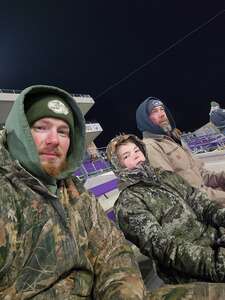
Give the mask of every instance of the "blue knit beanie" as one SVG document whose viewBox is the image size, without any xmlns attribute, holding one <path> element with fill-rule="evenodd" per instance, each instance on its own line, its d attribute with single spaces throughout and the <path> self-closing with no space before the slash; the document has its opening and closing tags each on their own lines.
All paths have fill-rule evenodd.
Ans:
<svg viewBox="0 0 225 300">
<path fill-rule="evenodd" d="M 164 108 L 164 105 L 161 101 L 157 99 L 152 99 L 154 100 L 150 100 L 148 104 L 148 113 L 150 114 L 153 108 L 160 106 L 163 106 Z"/>
</svg>

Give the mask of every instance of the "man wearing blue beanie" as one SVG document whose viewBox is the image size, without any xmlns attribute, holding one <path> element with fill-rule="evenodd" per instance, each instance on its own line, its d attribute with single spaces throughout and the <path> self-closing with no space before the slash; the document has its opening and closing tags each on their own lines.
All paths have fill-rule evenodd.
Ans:
<svg viewBox="0 0 225 300">
<path fill-rule="evenodd" d="M 203 163 L 192 156 L 190 152 L 182 147 L 180 141 L 180 136 L 181 132 L 177 129 L 173 117 L 164 103 L 159 99 L 155 97 L 149 97 L 138 106 L 136 113 L 136 120 L 138 129 L 143 133 L 143 141 L 146 145 L 148 157 L 151 165 L 156 168 L 160 168 L 164 170 L 173 171 L 185 179 L 190 185 L 207 193 L 210 199 L 214 200 L 222 206 L 225 207 L 225 172 L 221 172 L 217 173 L 206 170 Z"/>
</svg>

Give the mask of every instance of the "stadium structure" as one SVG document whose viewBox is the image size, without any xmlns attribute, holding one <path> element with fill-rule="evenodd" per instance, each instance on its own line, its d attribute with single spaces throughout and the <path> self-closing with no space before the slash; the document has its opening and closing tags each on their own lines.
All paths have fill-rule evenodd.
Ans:
<svg viewBox="0 0 225 300">
<path fill-rule="evenodd" d="M 113 221 L 115 221 L 115 216 L 113 210 L 113 206 L 119 194 L 118 185 L 118 181 L 110 166 L 106 156 L 105 148 L 97 148 L 94 142 L 96 138 L 103 130 L 100 124 L 96 122 L 91 122 L 86 120 L 86 155 L 81 167 L 73 173 L 83 181 L 86 188 L 95 195 L 108 217 Z M 219 132 L 217 128 L 212 124 L 208 123 L 197 130 L 193 132 L 183 134 L 181 138 L 182 145 L 196 157 L 204 161 L 206 168 L 213 171 L 218 171 L 225 170 L 225 136 Z M 154 271 L 154 267 L 150 269 L 151 259 L 141 254 L 137 248 L 133 245 L 132 246 L 141 270 L 146 286 L 152 290 L 153 290 L 161 286 L 162 282 L 161 280 Z M 5 121 L 13 103 L 20 91 L 16 90 L 0 90 L 0 122 L 1 126 L 4 126 Z M 71 94 L 83 113 L 84 117 L 94 104 L 94 100 L 90 95 Z"/>
<path fill-rule="evenodd" d="M 97 148 L 94 142 L 96 138 L 103 130 L 101 126 L 98 122 L 91 122 L 86 120 L 86 155 L 82 165 L 74 174 L 84 181 L 85 187 L 96 196 L 109 218 L 114 220 L 113 205 L 118 196 L 119 191 L 118 190 L 117 179 L 111 168 L 110 164 L 107 160 L 105 148 Z M 193 132 L 183 134 L 181 139 L 182 145 L 196 157 L 204 161 L 205 167 L 211 170 L 218 171 L 225 170 L 225 136 L 210 122 Z M 20 92 L 19 90 L 0 89 L 0 124 L 4 126 L 5 121 L 13 103 Z M 89 95 L 75 94 L 71 94 L 74 99 L 83 113 L 84 117 L 94 104 L 94 99 Z"/>
</svg>

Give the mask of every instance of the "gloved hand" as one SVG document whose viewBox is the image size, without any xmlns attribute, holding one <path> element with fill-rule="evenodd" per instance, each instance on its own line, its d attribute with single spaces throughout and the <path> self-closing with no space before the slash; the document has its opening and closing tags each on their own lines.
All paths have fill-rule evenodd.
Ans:
<svg viewBox="0 0 225 300">
<path fill-rule="evenodd" d="M 217 246 L 225 248 L 225 234 L 223 235 L 219 238 L 216 240 L 216 244 Z"/>
</svg>

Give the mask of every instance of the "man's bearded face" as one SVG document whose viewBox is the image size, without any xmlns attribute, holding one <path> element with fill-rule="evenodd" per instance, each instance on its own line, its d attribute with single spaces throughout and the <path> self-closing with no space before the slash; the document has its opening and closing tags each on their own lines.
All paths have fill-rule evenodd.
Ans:
<svg viewBox="0 0 225 300">
<path fill-rule="evenodd" d="M 149 115 L 149 119 L 153 122 L 152 123 L 159 126 L 166 131 L 166 132 L 171 131 L 171 126 L 166 114 L 165 110 L 163 106 L 157 106 L 152 109 Z"/>
<path fill-rule="evenodd" d="M 32 136 L 36 145 L 41 164 L 41 165 L 48 175 L 55 177 L 59 175 L 66 167 L 66 159 L 68 151 L 70 144 L 70 138 L 69 134 L 70 130 L 68 124 L 64 121 L 60 119 L 52 118 L 43 118 L 33 123 L 31 130 Z"/>
</svg>

